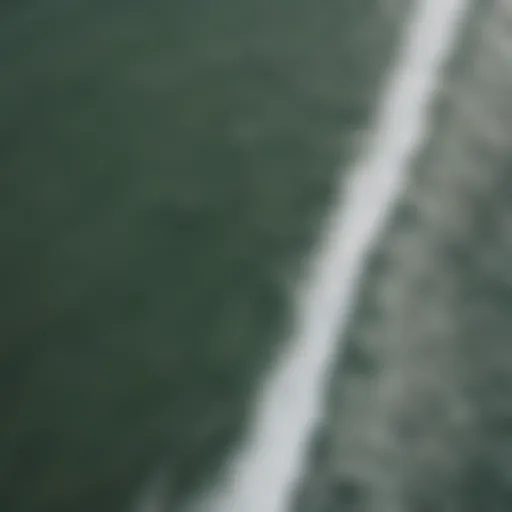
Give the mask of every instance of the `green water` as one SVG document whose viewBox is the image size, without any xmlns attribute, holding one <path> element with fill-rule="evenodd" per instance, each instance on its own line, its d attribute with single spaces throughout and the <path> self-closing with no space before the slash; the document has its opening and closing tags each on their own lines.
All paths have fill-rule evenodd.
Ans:
<svg viewBox="0 0 512 512">
<path fill-rule="evenodd" d="M 346 349 L 340 354 L 330 382 L 325 421 L 318 430 L 294 510 L 302 512 L 384 512 L 400 510 L 415 512 L 499 512 L 512 509 L 511 452 L 512 432 L 510 396 L 512 391 L 511 312 L 512 304 L 512 208 L 512 153 L 509 98 L 512 87 L 512 69 L 504 41 L 510 42 L 510 34 L 502 31 L 511 21 L 506 2 L 476 2 L 470 12 L 455 55 L 447 69 L 433 113 L 433 126 L 427 142 L 411 170 L 411 180 L 390 224 L 370 261 L 360 290 L 357 309 L 344 335 Z"/>
<path fill-rule="evenodd" d="M 176 504 L 218 468 L 223 456 L 243 430 L 245 414 L 260 375 L 286 331 L 293 285 L 331 196 L 334 180 L 357 149 L 357 134 L 365 127 L 400 24 L 400 17 L 386 17 L 378 0 L 133 0 L 73 1 L 5 2 L 0 11 L 0 339 L 1 420 L 0 425 L 0 510 L 10 512 L 121 511 L 159 463 L 170 468 L 171 504 Z"/>
</svg>

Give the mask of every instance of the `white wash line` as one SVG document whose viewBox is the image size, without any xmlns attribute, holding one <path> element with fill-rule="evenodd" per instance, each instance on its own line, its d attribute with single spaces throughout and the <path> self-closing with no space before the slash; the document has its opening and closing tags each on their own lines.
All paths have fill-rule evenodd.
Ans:
<svg viewBox="0 0 512 512">
<path fill-rule="evenodd" d="M 455 42 L 457 27 L 467 7 L 467 0 L 422 0 L 414 10 L 399 52 L 396 68 L 385 91 L 378 111 L 372 138 L 366 152 L 350 173 L 350 181 L 340 184 L 339 199 L 326 223 L 324 238 L 312 258 L 309 278 L 300 290 L 293 336 L 262 389 L 246 441 L 231 463 L 226 481 L 206 507 L 217 512 L 286 512 L 293 488 L 301 474 L 307 442 L 321 415 L 324 381 L 330 362 L 338 349 L 338 338 L 348 318 L 367 254 L 388 216 L 389 211 L 404 187 L 410 158 L 419 148 L 425 137 L 429 119 L 429 106 L 435 93 L 441 70 Z"/>
<path fill-rule="evenodd" d="M 339 198 L 326 222 L 324 236 L 317 250 L 312 256 L 310 274 L 298 291 L 296 320 L 291 339 L 261 389 L 246 439 L 228 467 L 226 479 L 203 505 L 209 512 L 286 512 L 294 486 L 301 475 L 307 444 L 322 414 L 324 384 L 330 363 L 339 348 L 338 341 L 351 310 L 367 254 L 386 221 L 390 209 L 396 201 L 405 185 L 409 161 L 425 139 L 429 120 L 429 106 L 436 91 L 442 69 L 454 45 L 460 24 L 470 0 L 419 0 L 414 8 L 398 53 L 397 61 L 378 108 L 371 139 L 365 153 L 352 169 L 349 182 L 339 183 Z"/>
<path fill-rule="evenodd" d="M 396 61 L 378 107 L 369 142 L 364 153 L 348 173 L 349 181 L 340 178 L 338 198 L 323 227 L 323 238 L 312 256 L 308 275 L 297 291 L 295 319 L 291 338 L 260 390 L 245 441 L 230 462 L 223 480 L 210 491 L 195 499 L 186 509 L 192 512 L 287 512 L 294 487 L 302 475 L 305 453 L 310 438 L 322 415 L 325 379 L 329 377 L 329 364 L 338 354 L 340 337 L 351 311 L 366 258 L 406 183 L 409 162 L 426 137 L 429 120 L 429 107 L 436 92 L 442 69 L 456 41 L 457 29 L 465 14 L 471 0 L 413 0 L 417 4 L 412 11 Z M 135 505 L 135 512 L 165 512 L 164 497 L 168 479 L 159 477 L 151 479 L 152 485 L 147 488 Z"/>
</svg>

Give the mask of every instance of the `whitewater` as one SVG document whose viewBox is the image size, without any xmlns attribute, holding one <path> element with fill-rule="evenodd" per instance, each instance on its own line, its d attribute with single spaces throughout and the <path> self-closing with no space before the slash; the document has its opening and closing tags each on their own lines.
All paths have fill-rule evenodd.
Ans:
<svg viewBox="0 0 512 512">
<path fill-rule="evenodd" d="M 412 10 L 397 57 L 377 108 L 370 137 L 359 159 L 344 179 L 340 179 L 338 199 L 325 224 L 320 244 L 312 256 L 307 276 L 297 292 L 297 306 L 291 339 L 264 383 L 257 401 L 247 437 L 229 464 L 226 478 L 211 496 L 202 503 L 206 510 L 218 512 L 284 512 L 288 510 L 290 497 L 301 475 L 308 441 L 322 415 L 324 390 L 330 363 L 339 354 L 341 334 L 353 307 L 358 285 L 367 256 L 386 223 L 393 205 L 406 185 L 408 167 L 427 136 L 430 107 L 437 91 L 443 68 L 455 45 L 459 27 L 469 6 L 469 0 L 419 0 Z"/>
</svg>

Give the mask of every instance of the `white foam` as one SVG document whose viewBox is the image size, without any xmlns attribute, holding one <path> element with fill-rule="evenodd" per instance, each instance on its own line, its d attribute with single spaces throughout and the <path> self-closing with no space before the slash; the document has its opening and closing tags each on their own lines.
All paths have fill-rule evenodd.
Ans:
<svg viewBox="0 0 512 512">
<path fill-rule="evenodd" d="M 389 210 L 405 186 L 408 163 L 425 138 L 429 119 L 429 105 L 435 93 L 442 67 L 454 45 L 458 26 L 468 6 L 469 0 L 418 0 L 406 29 L 395 66 L 377 112 L 372 138 L 365 153 L 352 169 L 350 183 L 340 183 L 339 199 L 326 222 L 323 239 L 312 259 L 309 277 L 298 292 L 297 319 L 293 335 L 282 356 L 264 384 L 257 401 L 247 438 L 230 465 L 227 479 L 205 506 L 208 511 L 223 512 L 285 512 L 294 486 L 301 475 L 307 442 L 322 413 L 324 381 L 328 372 L 329 364 L 338 349 L 338 341 L 351 309 L 367 253 L 387 219 Z"/>
</svg>

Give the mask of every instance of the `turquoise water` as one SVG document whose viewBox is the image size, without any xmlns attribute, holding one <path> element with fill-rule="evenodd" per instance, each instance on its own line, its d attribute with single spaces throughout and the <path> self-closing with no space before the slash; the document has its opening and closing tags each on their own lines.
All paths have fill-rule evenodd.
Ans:
<svg viewBox="0 0 512 512">
<path fill-rule="evenodd" d="M 2 421 L 0 427 L 0 509 L 11 511 L 121 511 L 160 463 L 169 468 L 171 504 L 176 505 L 216 471 L 229 447 L 243 433 L 245 413 L 264 369 L 286 331 L 293 286 L 330 198 L 334 179 L 357 150 L 359 131 L 365 128 L 401 22 L 400 16 L 390 17 L 377 0 L 149 1 L 38 1 L 4 4 L 0 13 L 0 222 L 2 233 L 0 265 Z"/>
</svg>

